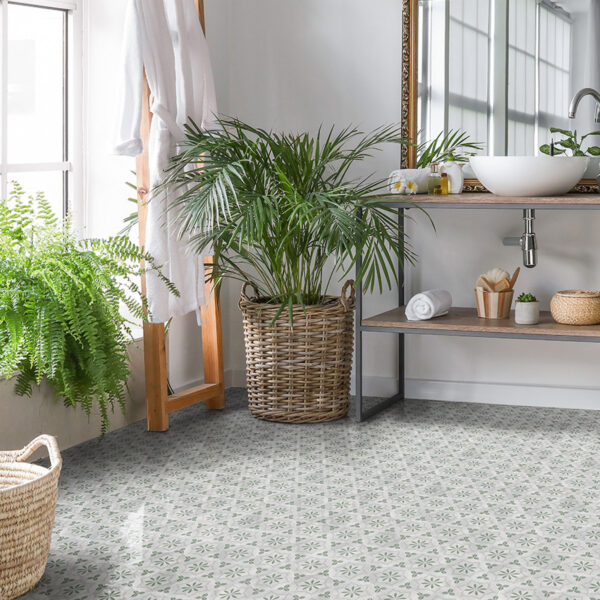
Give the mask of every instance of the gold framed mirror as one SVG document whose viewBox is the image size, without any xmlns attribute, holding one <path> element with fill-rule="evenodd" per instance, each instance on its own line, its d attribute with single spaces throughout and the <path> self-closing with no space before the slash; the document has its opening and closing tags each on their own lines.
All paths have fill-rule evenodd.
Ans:
<svg viewBox="0 0 600 600">
<path fill-rule="evenodd" d="M 600 122 L 594 122 L 595 103 L 590 98 L 582 101 L 575 121 L 568 118 L 568 106 L 574 92 L 584 87 L 600 88 L 600 64 L 590 66 L 597 53 L 589 52 L 590 44 L 597 44 L 600 51 L 600 33 L 594 33 L 600 23 L 600 2 L 589 0 L 403 0 L 402 41 L 402 104 L 401 109 L 403 136 L 418 142 L 432 139 L 438 132 L 461 129 L 470 134 L 472 140 L 484 144 L 484 154 L 535 155 L 541 145 L 551 142 L 549 127 L 600 132 Z M 574 191 L 580 193 L 600 193 L 600 188 L 595 177 L 600 171 L 600 158 L 591 156 L 590 167 Z M 465 170 L 465 192 L 487 192 L 467 166 Z M 417 148 L 402 148 L 401 168 L 415 168 L 417 161 Z M 586 55 L 578 54 L 580 46 L 588 49 Z M 476 134 L 469 130 L 469 124 L 476 123 Z M 600 147 L 600 134 L 592 144 Z M 464 92 L 470 86 L 478 91 Z M 475 69 L 480 74 L 471 77 Z"/>
</svg>

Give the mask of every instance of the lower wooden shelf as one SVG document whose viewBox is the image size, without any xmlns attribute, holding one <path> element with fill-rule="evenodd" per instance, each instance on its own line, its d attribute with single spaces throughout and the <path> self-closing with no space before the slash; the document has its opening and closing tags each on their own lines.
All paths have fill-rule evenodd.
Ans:
<svg viewBox="0 0 600 600">
<path fill-rule="evenodd" d="M 577 341 L 600 342 L 600 325 L 584 326 L 565 325 L 556 323 L 549 312 L 543 310 L 540 315 L 540 323 L 533 325 L 519 325 L 514 322 L 514 311 L 508 319 L 484 319 L 477 316 L 476 309 L 461 307 L 451 308 L 447 315 L 424 321 L 407 321 L 405 314 L 405 307 L 403 306 L 362 320 L 361 327 L 362 331 L 381 331 L 416 334 L 423 334 L 531 339 L 550 339 L 558 341 Z"/>
</svg>

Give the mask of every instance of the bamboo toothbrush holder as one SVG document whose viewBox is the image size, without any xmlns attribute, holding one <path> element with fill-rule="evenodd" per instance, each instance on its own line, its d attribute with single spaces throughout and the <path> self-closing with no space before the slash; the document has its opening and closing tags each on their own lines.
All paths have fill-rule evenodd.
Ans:
<svg viewBox="0 0 600 600">
<path fill-rule="evenodd" d="M 490 292 L 480 287 L 475 288 L 475 294 L 478 317 L 482 318 L 497 319 L 505 319 L 509 317 L 511 305 L 513 300 L 514 290 L 510 289 L 498 292 Z"/>
</svg>

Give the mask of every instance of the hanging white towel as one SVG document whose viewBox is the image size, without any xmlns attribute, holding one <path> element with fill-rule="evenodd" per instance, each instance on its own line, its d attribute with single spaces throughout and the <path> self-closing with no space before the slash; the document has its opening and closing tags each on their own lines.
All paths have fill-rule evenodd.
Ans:
<svg viewBox="0 0 600 600">
<path fill-rule="evenodd" d="M 177 145 L 184 137 L 183 127 L 191 117 L 196 124 L 206 129 L 214 124 L 217 111 L 214 83 L 207 44 L 192 0 L 129 0 L 125 19 L 123 61 L 123 89 L 115 150 L 117 154 L 136 156 L 144 150 L 140 134 L 142 103 L 143 75 L 145 71 L 150 90 L 150 109 L 153 115 L 149 143 L 150 184 L 152 188 L 163 182 L 170 157 L 175 154 Z M 186 239 L 179 239 L 174 212 L 166 210 L 173 200 L 173 194 L 168 190 L 159 194 L 152 194 L 148 207 L 146 230 L 146 249 L 162 267 L 162 271 L 179 289 L 181 296 L 175 298 L 153 272 L 147 274 L 147 293 L 152 322 L 164 322 L 173 316 L 180 316 L 195 310 L 199 321 L 200 315 L 199 307 L 204 303 L 204 276 L 203 257 L 192 253 L 186 248 Z"/>
<path fill-rule="evenodd" d="M 422 292 L 413 296 L 408 303 L 406 307 L 405 312 L 407 319 L 411 321 L 426 320 L 447 314 L 452 304 L 452 299 L 451 295 L 447 290 L 435 289 Z"/>
</svg>

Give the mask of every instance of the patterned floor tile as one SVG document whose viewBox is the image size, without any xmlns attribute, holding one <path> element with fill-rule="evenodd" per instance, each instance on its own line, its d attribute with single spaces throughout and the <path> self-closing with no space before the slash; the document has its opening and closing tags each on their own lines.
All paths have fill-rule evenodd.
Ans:
<svg viewBox="0 0 600 600">
<path fill-rule="evenodd" d="M 257 421 L 248 414 L 244 390 L 229 390 L 226 411 L 211 412 L 198 405 L 174 414 L 169 433 L 148 434 L 142 422 L 109 434 L 103 442 L 92 441 L 66 451 L 50 559 L 42 582 L 24 599 L 121 600 L 409 600 L 600 600 L 600 412 L 413 401 L 405 401 L 360 426 L 350 418 L 327 424 L 290 426 Z"/>
</svg>

